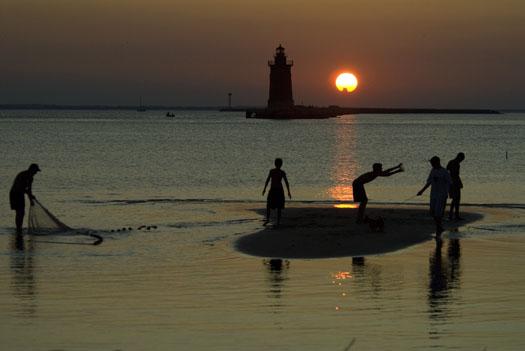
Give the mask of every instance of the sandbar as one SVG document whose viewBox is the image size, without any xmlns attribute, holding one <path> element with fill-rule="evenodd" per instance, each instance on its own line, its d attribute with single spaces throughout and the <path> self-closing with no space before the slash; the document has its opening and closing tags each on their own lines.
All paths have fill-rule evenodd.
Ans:
<svg viewBox="0 0 525 351">
<path fill-rule="evenodd" d="M 427 206 L 421 205 L 376 205 L 367 207 L 367 215 L 373 218 L 383 217 L 384 223 L 384 228 L 383 232 L 372 229 L 366 224 L 356 224 L 357 208 L 338 208 L 331 205 L 302 205 L 292 205 L 284 210 L 280 227 L 270 224 L 255 233 L 246 235 L 238 239 L 234 244 L 236 249 L 245 254 L 261 257 L 276 258 L 327 258 L 374 255 L 396 251 L 432 239 L 435 234 L 435 226 Z M 453 232 L 462 226 L 482 218 L 481 214 L 473 212 L 462 212 L 463 221 L 451 221 L 443 220 L 445 229 Z M 264 216 L 264 210 L 257 209 L 256 212 Z"/>
</svg>

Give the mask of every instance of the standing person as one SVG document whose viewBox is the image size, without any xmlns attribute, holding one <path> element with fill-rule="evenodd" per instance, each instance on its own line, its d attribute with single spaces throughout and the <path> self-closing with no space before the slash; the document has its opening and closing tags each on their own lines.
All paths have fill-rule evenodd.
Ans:
<svg viewBox="0 0 525 351">
<path fill-rule="evenodd" d="M 358 211 L 357 223 L 362 223 L 364 218 L 364 214 L 368 200 L 368 198 L 364 186 L 364 184 L 371 182 L 379 176 L 383 177 L 387 177 L 400 172 L 403 172 L 402 163 L 396 166 L 385 170 L 382 169 L 382 163 L 374 163 L 372 171 L 363 174 L 354 180 L 352 184 L 353 194 L 353 200 L 360 203 Z"/>
<path fill-rule="evenodd" d="M 457 154 L 455 159 L 449 161 L 447 165 L 447 169 L 450 174 L 452 182 L 449 192 L 449 196 L 452 200 L 450 207 L 449 218 L 451 221 L 453 218 L 453 213 L 455 214 L 454 219 L 457 220 L 462 220 L 459 214 L 459 210 L 461 197 L 461 189 L 463 188 L 463 184 L 460 177 L 460 164 L 465 158 L 465 153 L 461 152 Z"/>
<path fill-rule="evenodd" d="M 428 177 L 425 185 L 417 194 L 419 197 L 431 185 L 430 204 L 430 211 L 434 219 L 436 226 L 436 235 L 439 236 L 443 232 L 442 219 L 446 205 L 446 201 L 448 196 L 448 192 L 452 181 L 448 171 L 443 168 L 440 163 L 440 159 L 437 155 L 429 159 L 432 166 L 432 169 Z"/>
<path fill-rule="evenodd" d="M 281 211 L 284 207 L 285 203 L 285 199 L 284 190 L 282 184 L 283 179 L 285 183 L 287 188 L 289 198 L 291 199 L 290 187 L 285 172 L 281 168 L 284 161 L 280 158 L 276 158 L 274 162 L 275 168 L 271 169 L 266 180 L 264 188 L 262 194 L 264 197 L 268 183 L 271 181 L 270 189 L 268 193 L 267 200 L 267 211 L 266 218 L 264 224 L 265 225 L 269 222 L 270 218 L 270 213 L 271 209 L 277 209 L 278 216 L 277 219 L 277 225 L 280 225 Z"/>
<path fill-rule="evenodd" d="M 27 170 L 21 172 L 16 176 L 10 191 L 10 205 L 12 210 L 16 211 L 15 220 L 17 234 L 21 234 L 22 232 L 23 221 L 25 213 L 25 201 L 24 194 L 27 194 L 31 204 L 33 206 L 35 197 L 32 193 L 32 184 L 34 175 L 41 170 L 37 164 L 31 164 Z"/>
</svg>

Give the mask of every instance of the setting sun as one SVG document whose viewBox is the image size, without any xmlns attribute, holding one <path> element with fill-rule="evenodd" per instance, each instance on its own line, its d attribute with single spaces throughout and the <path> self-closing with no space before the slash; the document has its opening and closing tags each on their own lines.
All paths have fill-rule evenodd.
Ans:
<svg viewBox="0 0 525 351">
<path fill-rule="evenodd" d="M 337 89 L 342 92 L 346 89 L 347 92 L 352 92 L 357 88 L 358 82 L 358 81 L 355 75 L 351 73 L 346 72 L 341 74 L 337 77 L 337 78 L 335 82 Z"/>
</svg>

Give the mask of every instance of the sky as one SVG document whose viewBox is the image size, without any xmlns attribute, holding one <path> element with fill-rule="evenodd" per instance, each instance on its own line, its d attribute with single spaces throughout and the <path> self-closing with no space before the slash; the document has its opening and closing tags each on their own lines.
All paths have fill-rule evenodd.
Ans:
<svg viewBox="0 0 525 351">
<path fill-rule="evenodd" d="M 34 103 L 69 104 L 136 105 L 142 95 L 145 105 L 216 106 L 227 104 L 227 94 L 231 92 L 234 105 L 265 105 L 268 99 L 269 69 L 267 64 L 279 43 L 284 46 L 289 59 L 294 61 L 292 71 L 295 104 L 373 107 L 486 108 L 507 109 L 525 108 L 525 1 L 521 0 L 265 0 L 0 0 L 0 104 Z M 359 88 L 352 94 L 338 92 L 334 84 L 336 73 L 351 70 L 359 78 Z"/>
</svg>

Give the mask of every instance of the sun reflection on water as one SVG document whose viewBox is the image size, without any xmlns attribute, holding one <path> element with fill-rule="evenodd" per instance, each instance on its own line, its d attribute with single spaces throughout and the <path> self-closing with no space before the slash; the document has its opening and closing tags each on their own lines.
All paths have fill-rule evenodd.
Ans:
<svg viewBox="0 0 525 351">
<path fill-rule="evenodd" d="M 332 284 L 343 289 L 347 289 L 344 287 L 342 283 L 343 281 L 351 279 L 352 277 L 351 273 L 348 271 L 338 271 L 340 272 L 332 273 L 331 276 L 333 280 L 332 279 Z M 339 304 L 335 306 L 335 310 L 338 311 L 344 310 L 348 310 L 351 308 L 347 307 L 343 307 L 342 304 Z M 341 292 L 339 292 L 338 293 L 339 298 L 346 298 L 347 294 L 346 290 Z M 349 301 L 345 299 L 345 305 Z M 337 289 L 340 291 L 339 288 Z M 343 301 L 342 299 L 341 302 Z"/>
<path fill-rule="evenodd" d="M 333 277 L 337 280 L 344 280 L 352 278 L 352 275 L 347 271 L 340 271 L 342 272 L 338 272 L 334 274 L 333 273 Z"/>
<path fill-rule="evenodd" d="M 357 204 L 349 203 L 353 201 L 353 191 L 352 182 L 356 175 L 356 165 L 355 148 L 356 144 L 355 131 L 354 127 L 352 123 L 342 123 L 337 125 L 334 147 L 334 158 L 331 178 L 332 178 L 333 185 L 328 189 L 328 193 L 331 199 L 341 202 L 333 206 L 337 208 L 356 208 Z M 352 116 L 348 116 L 344 118 L 347 120 Z"/>
</svg>

